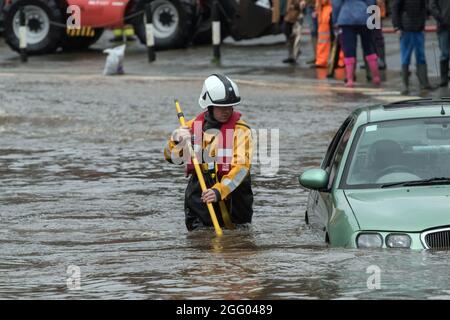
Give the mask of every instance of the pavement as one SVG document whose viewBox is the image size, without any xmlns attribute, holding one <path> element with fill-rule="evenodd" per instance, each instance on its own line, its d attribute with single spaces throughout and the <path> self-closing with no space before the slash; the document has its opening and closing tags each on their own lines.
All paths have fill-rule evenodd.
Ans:
<svg viewBox="0 0 450 320">
<path fill-rule="evenodd" d="M 212 62 L 212 46 L 189 47 L 185 49 L 158 51 L 156 61 L 148 63 L 146 48 L 139 41 L 128 43 L 124 66 L 126 75 L 123 80 L 131 77 L 138 78 L 147 78 L 200 79 L 211 73 L 220 72 L 231 75 L 241 80 L 274 84 L 301 85 L 326 87 L 332 90 L 350 90 L 360 93 L 367 93 L 379 95 L 386 101 L 394 101 L 405 97 L 400 96 L 401 85 L 400 72 L 400 52 L 398 34 L 385 33 L 387 70 L 382 73 L 384 82 L 380 88 L 375 88 L 365 80 L 365 71 L 360 68 L 357 72 L 357 87 L 353 89 L 343 88 L 344 69 L 337 70 L 335 79 L 326 79 L 326 69 L 311 68 L 306 62 L 313 56 L 308 34 L 302 38 L 302 53 L 296 66 L 286 65 L 281 62 L 287 55 L 283 35 L 273 35 L 251 40 L 237 42 L 227 37 L 221 47 L 221 59 L 220 64 Z M 28 63 L 21 63 L 18 54 L 14 52 L 4 43 L 0 43 L 0 73 L 12 74 L 19 73 L 28 73 L 69 77 L 78 76 L 101 77 L 105 62 L 106 55 L 101 51 L 117 45 L 108 41 L 113 35 L 106 31 L 102 38 L 89 50 L 82 52 L 58 52 L 54 54 L 30 57 Z M 431 82 L 437 84 L 439 75 L 438 68 L 439 51 L 436 33 L 428 32 L 426 36 L 426 54 Z M 412 76 L 412 96 L 419 96 L 417 78 Z M 425 95 L 438 96 L 446 96 L 450 95 L 447 89 L 440 89 Z M 362 65 L 361 55 L 358 62 Z M 414 73 L 414 61 L 411 68 Z"/>
</svg>

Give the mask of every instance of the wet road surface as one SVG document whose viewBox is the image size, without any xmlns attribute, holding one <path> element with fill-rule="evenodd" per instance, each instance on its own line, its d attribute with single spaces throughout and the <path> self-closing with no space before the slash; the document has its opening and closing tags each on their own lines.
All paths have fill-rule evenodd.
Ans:
<svg viewBox="0 0 450 320">
<path fill-rule="evenodd" d="M 51 68 L 50 58 L 38 58 L 25 67 L 14 66 L 0 70 L 0 298 L 60 299 L 65 298 L 106 299 L 298 299 L 450 298 L 449 254 L 445 252 L 417 252 L 397 250 L 366 251 L 330 248 L 304 224 L 304 216 L 307 193 L 299 187 L 297 177 L 300 172 L 318 166 L 336 129 L 355 107 L 399 98 L 398 92 L 366 87 L 352 91 L 343 89 L 341 84 L 297 77 L 296 71 L 253 74 L 238 66 L 220 69 L 208 65 L 207 70 L 193 72 L 183 69 L 163 77 L 165 65 L 155 67 L 144 75 L 136 74 L 120 77 L 104 77 L 97 75 L 103 60 L 90 61 L 77 54 L 71 64 L 64 59 Z M 239 109 L 253 129 L 280 129 L 280 167 L 276 176 L 262 175 L 258 163 L 252 169 L 255 198 L 253 226 L 248 230 L 226 231 L 221 239 L 215 238 L 212 230 L 187 233 L 184 224 L 183 199 L 186 182 L 182 168 L 168 164 L 163 160 L 162 149 L 168 136 L 178 124 L 172 99 L 179 98 L 186 115 L 193 116 L 200 111 L 196 103 L 203 79 L 213 70 L 226 72 L 238 81 L 243 101 Z M 374 265 L 381 269 L 381 290 L 369 290 L 367 268 Z M 81 289 L 68 290 L 68 266 L 79 266 L 81 273 Z M 71 68 L 74 64 L 85 71 L 79 75 Z M 47 67 L 39 69 L 38 63 L 47 63 Z"/>
</svg>

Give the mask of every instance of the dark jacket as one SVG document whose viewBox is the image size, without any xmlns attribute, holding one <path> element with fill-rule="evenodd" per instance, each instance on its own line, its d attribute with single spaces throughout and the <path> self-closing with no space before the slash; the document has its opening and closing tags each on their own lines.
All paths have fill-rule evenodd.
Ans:
<svg viewBox="0 0 450 320">
<path fill-rule="evenodd" d="M 450 28 L 450 0 L 430 0 L 429 7 L 429 9 L 431 13 L 438 23 L 438 28 L 441 29 L 446 28 Z"/>
<path fill-rule="evenodd" d="M 427 18 L 427 0 L 394 0 L 392 4 L 392 22 L 395 29 L 400 29 L 401 31 L 412 32 L 417 32 L 424 31 L 425 27 L 425 23 Z"/>
</svg>

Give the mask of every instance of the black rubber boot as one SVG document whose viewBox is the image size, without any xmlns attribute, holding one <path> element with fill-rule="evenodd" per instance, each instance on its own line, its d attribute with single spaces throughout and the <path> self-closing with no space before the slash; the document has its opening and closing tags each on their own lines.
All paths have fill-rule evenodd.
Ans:
<svg viewBox="0 0 450 320">
<path fill-rule="evenodd" d="M 386 47 L 382 46 L 378 48 L 378 62 L 379 70 L 386 70 L 387 68 L 386 60 L 385 55 L 385 48 Z"/>
<path fill-rule="evenodd" d="M 440 63 L 440 76 L 441 78 L 440 87 L 447 87 L 448 85 L 449 80 L 448 76 L 449 70 L 449 60 L 441 60 Z"/>
<path fill-rule="evenodd" d="M 431 90 L 433 89 L 430 84 L 428 78 L 427 64 L 418 64 L 416 67 L 416 73 L 419 80 L 420 86 L 420 88 L 422 91 Z"/>
<path fill-rule="evenodd" d="M 403 87 L 401 93 L 403 95 L 408 95 L 409 93 L 409 79 L 410 75 L 409 66 L 407 65 L 403 65 L 402 67 L 402 71 L 401 76 L 402 74 L 402 79 Z"/>
<path fill-rule="evenodd" d="M 288 51 L 288 58 L 283 60 L 282 62 L 284 63 L 295 64 L 296 62 L 296 57 L 294 57 L 294 47 L 295 37 L 291 36 L 288 39 L 287 43 Z"/>
</svg>

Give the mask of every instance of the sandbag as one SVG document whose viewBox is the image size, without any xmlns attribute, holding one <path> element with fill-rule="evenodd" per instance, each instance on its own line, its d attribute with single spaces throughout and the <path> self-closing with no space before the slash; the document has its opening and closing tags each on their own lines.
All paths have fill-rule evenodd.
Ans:
<svg viewBox="0 0 450 320">
<path fill-rule="evenodd" d="M 109 75 L 124 74 L 123 62 L 125 53 L 126 46 L 125 44 L 114 48 L 104 50 L 103 53 L 107 53 L 108 54 L 105 65 L 103 73 L 105 75 Z"/>
</svg>

